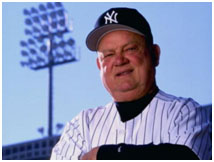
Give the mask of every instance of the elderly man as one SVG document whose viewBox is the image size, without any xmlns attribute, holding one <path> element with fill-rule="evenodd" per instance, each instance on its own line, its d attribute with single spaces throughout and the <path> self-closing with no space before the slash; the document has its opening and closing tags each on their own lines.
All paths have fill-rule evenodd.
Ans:
<svg viewBox="0 0 214 162">
<path fill-rule="evenodd" d="M 154 159 L 211 159 L 211 140 L 208 132 L 210 124 L 206 112 L 200 105 L 190 98 L 179 98 L 165 93 L 157 87 L 155 79 L 155 68 L 159 63 L 160 49 L 158 45 L 153 43 L 153 38 L 150 27 L 147 21 L 137 10 L 128 8 L 112 8 L 102 14 L 99 18 L 93 31 L 87 37 L 86 44 L 89 49 L 98 53 L 97 62 L 103 84 L 114 100 L 107 105 L 94 109 L 84 110 L 67 124 L 59 141 L 53 149 L 51 159 Z"/>
</svg>

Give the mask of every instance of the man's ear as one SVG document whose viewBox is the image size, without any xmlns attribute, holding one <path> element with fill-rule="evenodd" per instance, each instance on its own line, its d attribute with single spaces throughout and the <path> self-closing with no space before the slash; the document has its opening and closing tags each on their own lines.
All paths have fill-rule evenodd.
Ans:
<svg viewBox="0 0 214 162">
<path fill-rule="evenodd" d="M 159 45 L 155 44 L 153 46 L 153 53 L 155 61 L 154 59 L 154 65 L 157 66 L 159 65 L 160 54 L 161 52 Z"/>
<path fill-rule="evenodd" d="M 100 64 L 98 56 L 96 60 L 96 61 L 98 69 L 100 70 Z"/>
</svg>

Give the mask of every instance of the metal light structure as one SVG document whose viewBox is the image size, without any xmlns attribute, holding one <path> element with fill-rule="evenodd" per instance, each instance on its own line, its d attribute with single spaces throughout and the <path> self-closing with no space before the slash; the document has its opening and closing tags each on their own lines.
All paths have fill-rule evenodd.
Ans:
<svg viewBox="0 0 214 162">
<path fill-rule="evenodd" d="M 38 8 L 24 9 L 23 12 L 26 17 L 25 22 L 26 26 L 25 33 L 28 37 L 27 41 L 21 41 L 20 44 L 22 48 L 21 53 L 24 59 L 21 63 L 22 66 L 26 66 L 33 70 L 38 70 L 48 68 L 49 74 L 49 102 L 48 125 L 48 136 L 52 136 L 52 132 L 53 100 L 53 68 L 54 66 L 72 62 L 77 61 L 77 57 L 75 47 L 75 42 L 73 38 L 64 39 L 64 35 L 72 31 L 72 27 L 70 22 L 69 22 L 67 13 L 63 6 L 61 2 L 49 2 L 45 4 L 39 4 Z"/>
</svg>

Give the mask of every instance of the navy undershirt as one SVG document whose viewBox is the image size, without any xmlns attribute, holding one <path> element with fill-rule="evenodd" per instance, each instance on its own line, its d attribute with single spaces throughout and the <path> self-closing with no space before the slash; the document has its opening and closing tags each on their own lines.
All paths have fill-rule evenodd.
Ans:
<svg viewBox="0 0 214 162">
<path fill-rule="evenodd" d="M 157 86 L 153 91 L 152 93 L 148 94 L 137 100 L 128 102 L 115 102 L 117 109 L 120 115 L 122 123 L 123 122 L 125 122 L 134 118 L 142 112 L 151 101 L 158 92 L 159 90 Z"/>
</svg>

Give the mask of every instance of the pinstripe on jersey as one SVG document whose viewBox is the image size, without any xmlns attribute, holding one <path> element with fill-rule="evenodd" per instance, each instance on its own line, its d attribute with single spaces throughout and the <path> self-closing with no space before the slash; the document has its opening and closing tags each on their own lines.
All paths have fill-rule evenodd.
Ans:
<svg viewBox="0 0 214 162">
<path fill-rule="evenodd" d="M 179 144 L 187 146 L 191 149 L 198 155 L 200 159 L 211 159 L 211 141 L 208 132 L 210 124 L 207 116 L 206 109 L 201 108 L 196 102 L 191 99 L 178 98 L 167 94 L 160 90 L 147 107 L 143 111 L 143 112 L 134 118 L 126 122 L 122 123 L 114 102 L 109 103 L 104 107 L 100 107 L 83 111 L 75 118 L 72 121 L 68 122 L 60 139 L 60 140 L 53 149 L 51 159 L 79 159 L 79 157 L 89 151 L 94 147 L 106 144 L 117 144 L 121 143 L 142 145 L 151 143 L 156 144 L 164 143 Z"/>
</svg>

